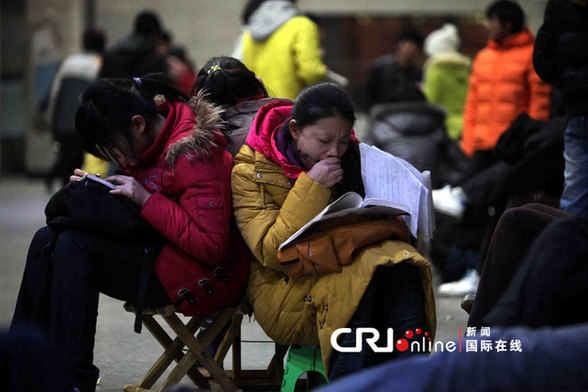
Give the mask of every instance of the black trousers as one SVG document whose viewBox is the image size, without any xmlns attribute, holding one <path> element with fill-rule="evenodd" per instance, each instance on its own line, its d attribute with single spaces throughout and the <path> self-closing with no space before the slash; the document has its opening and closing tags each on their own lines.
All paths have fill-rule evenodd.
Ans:
<svg viewBox="0 0 588 392">
<path fill-rule="evenodd" d="M 376 328 L 380 333 L 380 340 L 377 344 L 381 346 L 386 345 L 381 341 L 386 339 L 386 328 L 393 328 L 395 341 L 405 336 L 405 331 L 414 331 L 419 327 L 424 334 L 426 327 L 424 289 L 416 267 L 407 263 L 402 263 L 394 266 L 378 266 L 375 271 L 358 306 L 347 327 L 352 329 L 351 333 L 343 335 L 338 343 L 342 347 L 349 347 L 356 346 L 355 329 L 362 327 Z M 341 353 L 334 350 L 330 364 L 330 372 L 329 379 L 333 380 L 355 371 L 393 359 L 405 357 L 412 354 L 410 350 L 400 351 L 395 348 L 392 353 L 375 353 L 363 340 L 363 351 L 356 353 Z M 423 335 L 417 336 L 415 333 L 413 339 L 421 339 Z M 410 345 L 411 339 L 407 339 Z"/>
<path fill-rule="evenodd" d="M 506 291 L 489 314 L 483 319 L 490 325 L 524 325 L 532 327 L 569 325 L 588 321 L 588 315 L 585 310 L 588 299 L 588 217 L 569 217 L 557 220 L 546 227 L 534 242 Z"/>
<path fill-rule="evenodd" d="M 63 231 L 57 236 L 53 250 L 53 257 L 47 254 L 48 244 L 54 233 L 53 229 L 46 227 L 36 233 L 29 248 L 25 270 L 12 323 L 11 329 L 16 329 L 20 323 L 34 324 L 47 332 L 50 343 L 60 350 L 66 361 L 66 381 L 70 387 L 76 386 L 82 391 L 94 391 L 99 371 L 93 364 L 93 353 L 99 294 L 101 292 L 114 298 L 126 301 L 136 301 L 138 292 L 139 278 L 142 272 L 142 265 L 138 261 L 143 259 L 145 247 L 102 235 L 74 230 Z M 144 302 L 156 306 L 163 306 L 169 303 L 169 298 L 158 279 L 152 273 L 148 281 Z"/>
<path fill-rule="evenodd" d="M 569 215 L 555 208 L 540 204 L 532 203 L 506 210 L 500 219 L 492 236 L 479 283 L 475 302 L 468 321 L 468 326 L 482 326 L 484 318 L 492 309 L 510 285 L 526 254 L 537 237 L 551 222 Z"/>
</svg>

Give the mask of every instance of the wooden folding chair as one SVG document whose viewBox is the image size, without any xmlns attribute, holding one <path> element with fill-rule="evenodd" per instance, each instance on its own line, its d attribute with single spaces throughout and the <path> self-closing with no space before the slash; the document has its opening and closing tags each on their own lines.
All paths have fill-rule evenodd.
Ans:
<svg viewBox="0 0 588 392">
<path fill-rule="evenodd" d="M 218 383 L 223 391 L 238 391 L 239 389 L 227 373 L 222 368 L 223 361 L 229 349 L 234 342 L 239 339 L 241 322 L 244 315 L 249 313 L 249 307 L 245 304 L 240 304 L 225 309 L 215 318 L 200 338 L 195 337 L 195 333 L 205 320 L 205 318 L 193 317 L 185 324 L 177 315 L 175 306 L 171 305 L 161 308 L 143 308 L 142 321 L 145 326 L 165 350 L 137 385 L 128 385 L 123 388 L 125 392 L 149 391 L 172 363 L 177 362 L 175 367 L 156 391 L 161 391 L 168 387 L 179 383 L 186 374 L 199 388 L 210 389 L 209 377 Z M 213 359 L 209 354 L 206 349 L 210 344 L 223 330 L 229 324 Z M 157 321 L 154 316 L 161 316 L 172 329 L 177 336 L 173 340 Z M 135 306 L 129 303 L 124 303 L 124 309 L 130 312 L 135 312 Z M 185 345 L 188 352 L 182 351 Z"/>
</svg>

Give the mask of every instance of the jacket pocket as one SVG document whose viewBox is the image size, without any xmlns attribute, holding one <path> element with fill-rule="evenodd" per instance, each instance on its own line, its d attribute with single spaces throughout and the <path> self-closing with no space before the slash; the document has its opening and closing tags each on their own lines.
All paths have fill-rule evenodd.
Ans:
<svg viewBox="0 0 588 392">
<path fill-rule="evenodd" d="M 197 215 L 199 220 L 197 224 L 210 233 L 223 233 L 226 231 L 225 224 L 225 219 L 224 202 L 221 196 L 211 195 L 205 196 L 196 196 L 196 205 L 198 210 Z"/>
</svg>

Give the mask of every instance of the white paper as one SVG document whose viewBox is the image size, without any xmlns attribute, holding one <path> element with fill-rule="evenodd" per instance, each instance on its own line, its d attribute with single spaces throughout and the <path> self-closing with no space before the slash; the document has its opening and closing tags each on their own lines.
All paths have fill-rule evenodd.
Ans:
<svg viewBox="0 0 588 392">
<path fill-rule="evenodd" d="M 365 143 L 360 143 L 361 167 L 362 177 L 367 198 L 377 198 L 389 200 L 406 206 L 410 215 L 405 218 L 412 235 L 416 238 L 420 234 L 427 240 L 431 238 L 434 227 L 434 222 L 432 212 L 432 202 L 430 192 L 430 173 L 426 172 L 422 173 L 406 161 Z"/>
</svg>

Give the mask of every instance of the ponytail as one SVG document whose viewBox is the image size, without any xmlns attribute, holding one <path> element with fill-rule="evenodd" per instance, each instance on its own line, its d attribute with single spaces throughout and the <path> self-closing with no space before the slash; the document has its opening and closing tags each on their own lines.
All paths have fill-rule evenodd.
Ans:
<svg viewBox="0 0 588 392">
<path fill-rule="evenodd" d="M 206 95 L 207 100 L 219 106 L 230 106 L 234 105 L 240 101 L 252 99 L 257 96 L 268 96 L 266 89 L 256 75 L 237 59 L 225 56 L 211 58 L 198 72 L 196 81 L 192 91 L 192 95 L 196 95 L 202 90 Z"/>
<path fill-rule="evenodd" d="M 162 73 L 150 73 L 142 76 L 132 78 L 134 86 L 140 94 L 149 99 L 154 100 L 157 95 L 162 95 L 170 102 L 187 102 L 189 98 L 173 86 L 171 79 L 166 75 Z"/>
</svg>

